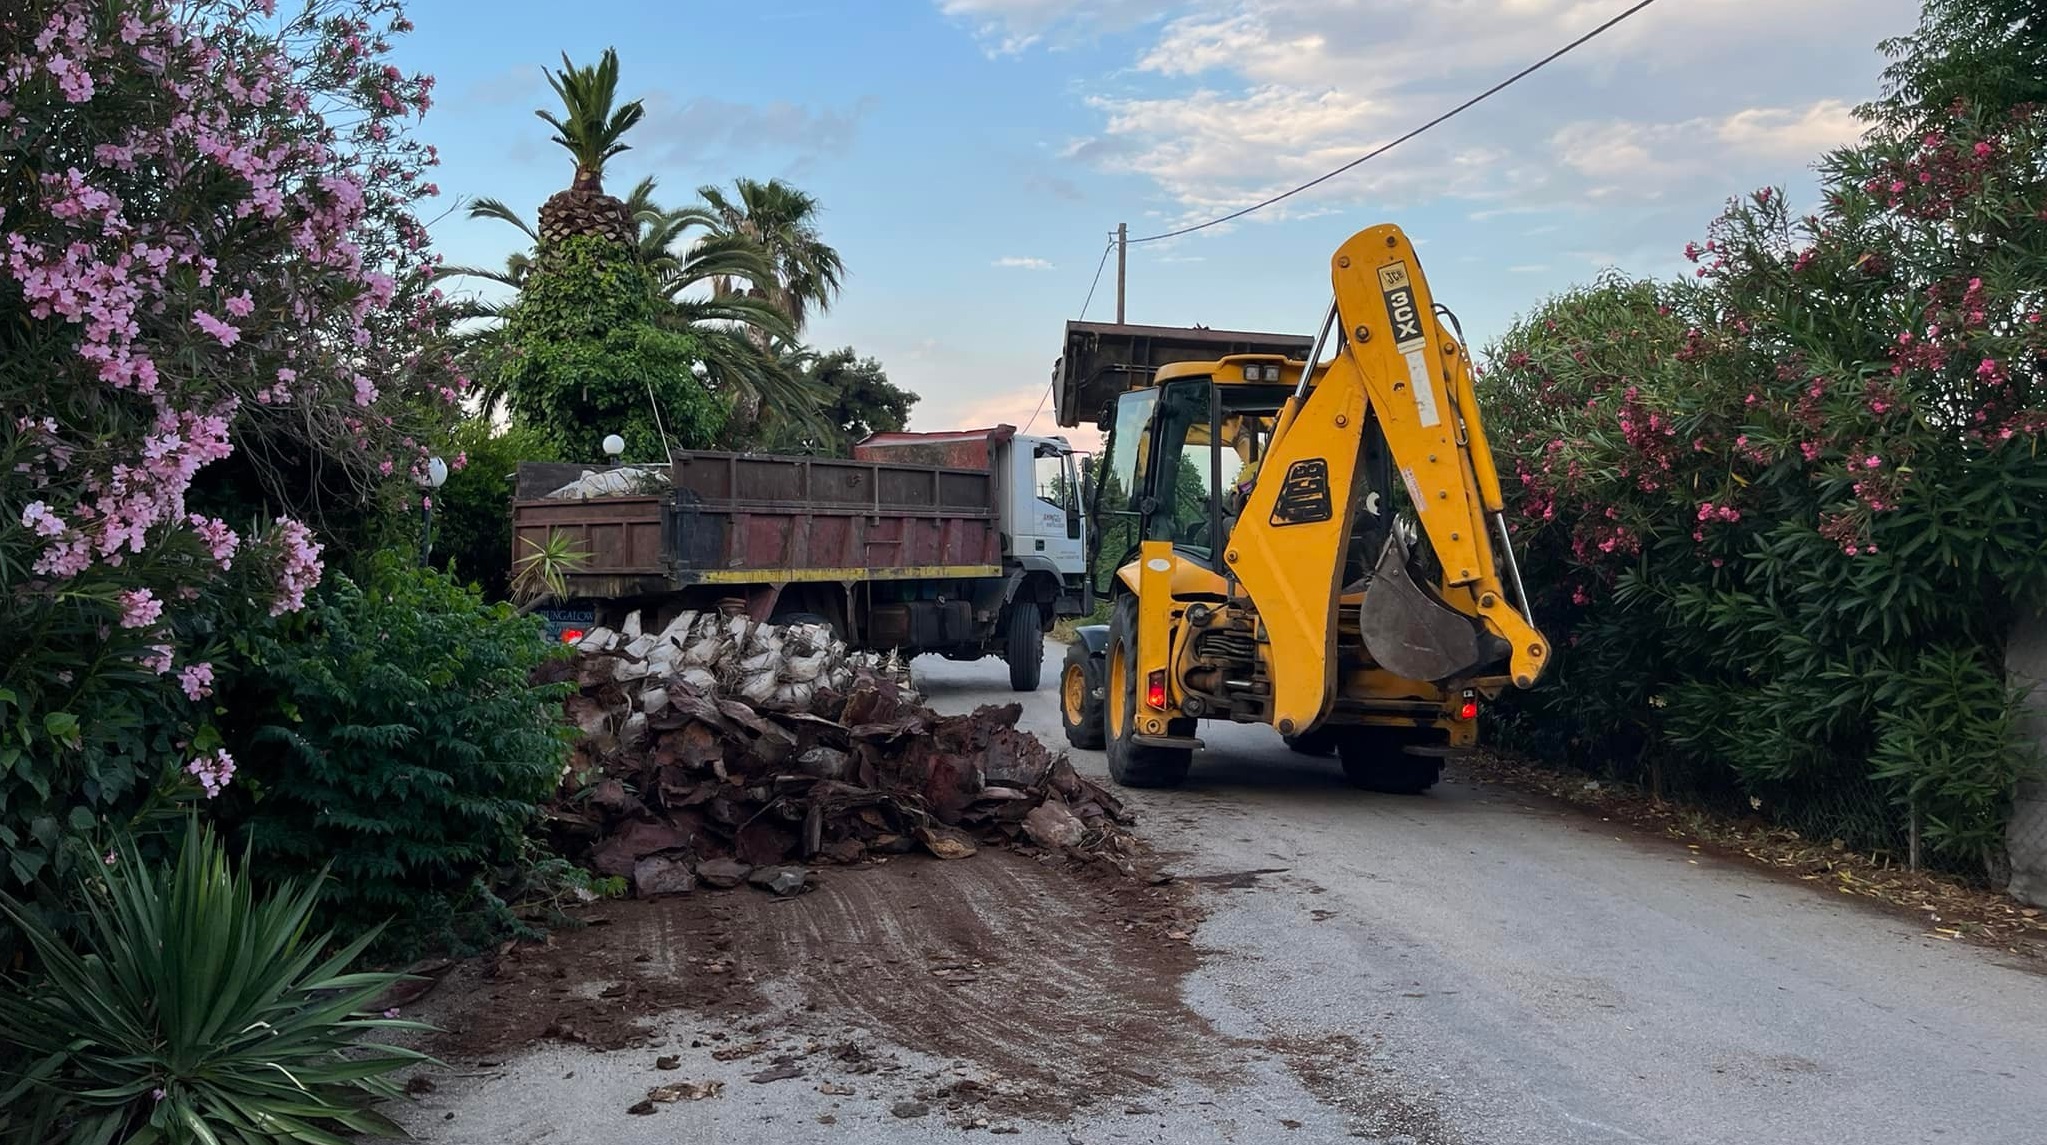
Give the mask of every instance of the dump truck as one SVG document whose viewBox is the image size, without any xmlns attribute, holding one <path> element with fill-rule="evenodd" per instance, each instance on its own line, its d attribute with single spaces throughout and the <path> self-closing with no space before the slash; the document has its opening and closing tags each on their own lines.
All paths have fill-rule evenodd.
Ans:
<svg viewBox="0 0 2047 1145">
<path fill-rule="evenodd" d="M 550 612 L 558 633 L 586 624 L 616 627 L 635 610 L 649 632 L 684 610 L 722 609 L 764 620 L 822 622 L 854 648 L 972 659 L 996 654 L 1007 660 L 1012 687 L 1028 691 L 1039 686 L 1045 637 L 1056 617 L 1084 614 L 1093 605 L 1085 577 L 1086 527 L 1079 497 L 1078 455 L 1062 436 L 1027 436 L 1003 425 L 957 432 L 877 434 L 856 445 L 851 459 L 679 451 L 658 465 L 523 463 L 516 468 L 513 513 L 514 564 L 553 545 L 572 554 Z"/>
<path fill-rule="evenodd" d="M 1102 569 L 1110 623 L 1080 627 L 1060 669 L 1060 715 L 1071 744 L 1105 749 L 1112 778 L 1129 787 L 1173 786 L 1188 774 L 1201 720 L 1270 725 L 1301 753 L 1338 756 L 1353 784 L 1387 792 L 1420 792 L 1437 782 L 1444 759 L 1475 745 L 1480 702 L 1537 682 L 1550 648 L 1530 621 L 1470 367 L 1454 316 L 1435 304 L 1410 240 L 1385 224 L 1355 234 L 1331 256 L 1334 297 L 1313 337 L 1070 323 L 1055 376 L 1055 413 L 1062 427 L 1094 420 L 1108 435 L 1089 493 L 1093 565 Z"/>
</svg>

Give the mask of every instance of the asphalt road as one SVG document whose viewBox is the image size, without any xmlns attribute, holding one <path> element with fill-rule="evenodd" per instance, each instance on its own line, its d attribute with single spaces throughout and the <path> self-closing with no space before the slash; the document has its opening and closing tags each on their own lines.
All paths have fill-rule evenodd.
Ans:
<svg viewBox="0 0 2047 1145">
<path fill-rule="evenodd" d="M 1978 949 L 1931 939 L 1908 921 L 1748 868 L 1614 830 L 1596 819 L 1452 777 L 1425 797 L 1393 797 L 1350 790 L 1333 763 L 1294 756 L 1266 729 L 1203 726 L 1207 746 L 1183 790 L 1131 794 L 1141 832 L 1185 874 L 1208 877 L 1210 915 L 1195 937 L 1204 961 L 1182 984 L 1183 1001 L 1225 1040 L 1272 1050 L 1244 1057 L 1226 1084 L 1172 1078 L 1155 1097 L 1058 1124 L 1019 1124 L 1016 1142 L 1378 1140 L 1412 1145 L 1595 1142 L 1884 1145 L 1927 1142 L 2038 1145 L 2047 1141 L 2047 978 Z M 823 1129 L 818 1094 L 788 1085 L 735 1093 L 658 1117 L 624 1118 L 617 1111 L 645 1085 L 645 1064 L 557 1047 L 529 1054 L 480 1080 L 453 1083 L 406 1119 L 423 1137 L 446 1142 L 959 1140 L 962 1129 L 875 1114 Z M 916 662 L 918 684 L 941 711 L 1012 701 L 1002 663 Z M 1063 748 L 1053 692 L 1054 645 L 1043 690 L 1025 698 L 1024 726 Z M 1100 753 L 1074 752 L 1083 771 L 1103 772 Z"/>
<path fill-rule="evenodd" d="M 1926 935 L 1913 924 L 1731 862 L 1694 858 L 1676 844 L 1620 837 L 1596 820 L 1451 779 L 1424 797 L 1382 796 L 1348 789 L 1335 764 L 1290 754 L 1269 729 L 1203 724 L 1205 743 L 1186 788 L 1134 797 L 1145 836 L 1198 872 L 1287 868 L 1252 889 L 1224 892 L 1199 937 L 1216 954 L 1186 984 L 1192 1006 L 1237 1033 L 1295 1025 L 1355 1035 L 1375 1034 L 1401 1091 L 1434 1104 L 1445 1128 L 1469 1142 L 1957 1143 L 2047 1143 L 2047 977 Z M 1000 663 L 918 663 L 933 706 L 951 710 L 1010 699 Z M 1025 705 L 1027 729 L 1063 745 L 1049 683 Z M 1103 772 L 1100 753 L 1074 752 L 1085 771 Z"/>
</svg>

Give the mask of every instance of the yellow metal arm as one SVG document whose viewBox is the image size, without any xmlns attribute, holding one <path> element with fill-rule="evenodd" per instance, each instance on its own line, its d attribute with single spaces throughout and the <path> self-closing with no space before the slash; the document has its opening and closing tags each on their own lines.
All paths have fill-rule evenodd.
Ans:
<svg viewBox="0 0 2047 1145">
<path fill-rule="evenodd" d="M 1259 482 L 1230 538 L 1226 562 L 1257 606 L 1274 666 L 1274 724 L 1284 731 L 1310 726 L 1326 712 L 1332 698 L 1337 599 L 1359 484 L 1357 477 L 1368 413 L 1376 413 L 1396 472 L 1443 570 L 1440 602 L 1508 642 L 1510 673 L 1519 687 L 1531 686 L 1548 660 L 1548 644 L 1511 603 L 1497 566 L 1489 519 L 1502 507 L 1501 491 L 1478 412 L 1466 351 L 1443 333 L 1434 317 L 1434 302 L 1411 244 L 1397 226 L 1381 225 L 1357 233 L 1335 253 L 1331 267 L 1341 348 L 1304 396 L 1289 404 L 1262 466 Z M 1297 512 L 1312 487 L 1322 490 L 1322 514 Z"/>
</svg>

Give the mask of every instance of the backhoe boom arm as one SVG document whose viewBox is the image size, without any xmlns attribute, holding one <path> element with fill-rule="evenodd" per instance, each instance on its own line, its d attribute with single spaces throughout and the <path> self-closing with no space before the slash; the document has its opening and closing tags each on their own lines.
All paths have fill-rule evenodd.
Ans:
<svg viewBox="0 0 2047 1145">
<path fill-rule="evenodd" d="M 1531 687 L 1548 660 L 1549 646 L 1526 618 L 1510 555 L 1494 548 L 1507 543 L 1500 486 L 1479 413 L 1467 351 L 1442 327 L 1412 245 L 1398 227 L 1382 224 L 1353 235 L 1332 257 L 1337 354 L 1325 367 L 1309 363 L 1307 383 L 1287 405 L 1260 468 L 1260 478 L 1231 533 L 1224 561 L 1258 610 L 1274 672 L 1273 724 L 1286 734 L 1313 726 L 1330 709 L 1336 689 L 1335 647 L 1345 550 L 1362 493 L 1358 479 L 1367 427 L 1375 415 L 1396 475 L 1443 571 L 1438 586 L 1406 585 L 1406 551 L 1395 535 L 1359 610 L 1367 648 L 1382 665 L 1398 673 L 1403 665 L 1458 665 L 1472 659 L 1481 639 L 1494 650 L 1504 640 L 1509 673 L 1518 687 Z M 1453 647 L 1468 637 L 1473 653 Z"/>
</svg>

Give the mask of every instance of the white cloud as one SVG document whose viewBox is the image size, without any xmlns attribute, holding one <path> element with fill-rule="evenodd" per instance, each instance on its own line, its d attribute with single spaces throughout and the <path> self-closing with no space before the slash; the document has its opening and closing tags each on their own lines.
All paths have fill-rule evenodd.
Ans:
<svg viewBox="0 0 2047 1145">
<path fill-rule="evenodd" d="M 1717 125 L 1715 135 L 1722 143 L 1737 151 L 1773 157 L 1808 157 L 1855 142 L 1861 136 L 1862 126 L 1846 102 L 1836 99 L 1818 101 L 1800 113 L 1764 108 L 1748 109 L 1728 117 Z"/>
<path fill-rule="evenodd" d="M 1044 259 L 1033 257 L 1006 256 L 995 260 L 990 264 L 997 268 L 1020 269 L 1036 271 L 1054 270 L 1054 264 Z"/>
<path fill-rule="evenodd" d="M 1025 48 L 1068 27 L 1131 28 L 1153 20 L 1131 52 L 1134 68 L 1108 76 L 1087 101 L 1101 116 L 1099 129 L 1068 144 L 1063 157 L 1116 172 L 1142 172 L 1159 192 L 1161 230 L 1240 209 L 1351 161 L 1615 15 L 1621 0 L 1177 0 L 937 0 L 941 10 Z M 1296 219 L 1360 204 L 1384 211 L 1451 197 L 1474 205 L 1473 219 L 1577 207 L 1589 201 L 1651 203 L 1713 183 L 1715 198 L 1758 183 L 1784 181 L 1856 133 L 1850 106 L 1873 92 L 1878 37 L 1909 27 L 1919 0 L 1691 0 L 1648 8 L 1519 86 L 1400 148 L 1253 217 L 1257 223 Z"/>
<path fill-rule="evenodd" d="M 1521 274 L 1538 273 L 1547 272 L 1551 268 L 1546 264 L 1523 264 L 1521 265 L 1514 265 L 1507 268 L 1508 273 Z"/>
<path fill-rule="evenodd" d="M 1572 123 L 1559 130 L 1550 140 L 1559 162 L 1607 185 L 1658 187 L 1760 160 L 1767 167 L 1805 166 L 1827 151 L 1855 141 L 1862 128 L 1844 101 L 1826 98 L 1802 109 L 1751 107 L 1720 117 L 1701 117 L 1673 123 L 1647 123 L 1618 120 Z"/>
</svg>

